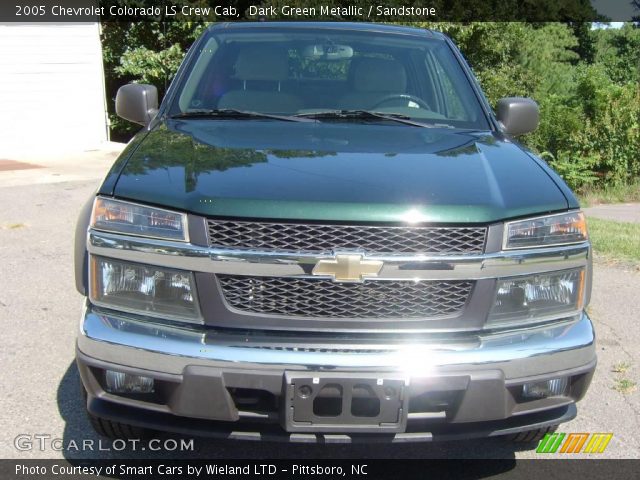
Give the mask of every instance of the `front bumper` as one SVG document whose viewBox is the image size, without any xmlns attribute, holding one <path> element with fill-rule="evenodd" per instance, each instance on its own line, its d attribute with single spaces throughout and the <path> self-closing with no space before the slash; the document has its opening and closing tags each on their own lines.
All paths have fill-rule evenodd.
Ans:
<svg viewBox="0 0 640 480">
<path fill-rule="evenodd" d="M 574 404 L 586 393 L 596 362 L 593 326 L 586 315 L 553 325 L 497 334 L 384 338 L 370 337 L 356 341 L 354 336 L 320 337 L 301 343 L 300 337 L 280 336 L 272 331 L 262 334 L 188 329 L 148 322 L 131 315 L 104 310 L 88 305 L 84 311 L 77 347 L 78 366 L 88 397 L 87 408 L 95 415 L 113 420 L 161 430 L 239 438 L 278 438 L 294 441 L 351 441 L 369 435 L 325 432 L 285 432 L 284 401 L 287 375 L 292 373 L 362 375 L 405 379 L 409 399 L 406 432 L 373 435 L 373 439 L 422 440 L 498 435 L 542 427 L 570 420 L 576 413 Z M 104 390 L 103 372 L 107 369 L 152 377 L 157 381 L 154 397 L 113 395 Z M 570 385 L 565 395 L 524 401 L 520 395 L 522 384 L 558 377 L 570 377 Z"/>
</svg>

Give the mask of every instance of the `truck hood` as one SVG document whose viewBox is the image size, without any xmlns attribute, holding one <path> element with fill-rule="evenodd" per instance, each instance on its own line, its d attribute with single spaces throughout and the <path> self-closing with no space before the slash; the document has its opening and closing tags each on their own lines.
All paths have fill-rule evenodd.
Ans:
<svg viewBox="0 0 640 480">
<path fill-rule="evenodd" d="M 126 162 L 114 189 L 115 196 L 208 216 L 347 221 L 414 221 L 456 223 L 485 223 L 526 215 L 562 210 L 568 207 L 567 200 L 547 171 L 517 145 L 490 132 L 474 132 L 443 128 L 421 128 L 394 124 L 339 122 L 296 123 L 265 120 L 224 120 L 190 119 L 162 122 L 150 132 Z"/>
</svg>

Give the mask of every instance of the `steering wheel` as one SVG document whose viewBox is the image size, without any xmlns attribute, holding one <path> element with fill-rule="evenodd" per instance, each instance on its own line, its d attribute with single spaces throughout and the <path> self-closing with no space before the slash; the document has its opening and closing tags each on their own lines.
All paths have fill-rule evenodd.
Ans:
<svg viewBox="0 0 640 480">
<path fill-rule="evenodd" d="M 410 94 L 399 93 L 397 94 L 391 94 L 386 96 L 377 102 L 372 108 L 374 109 L 380 107 L 380 106 L 393 100 L 399 99 L 416 102 L 419 106 L 419 107 L 427 110 L 431 110 L 430 106 L 424 100 L 420 98 Z"/>
</svg>

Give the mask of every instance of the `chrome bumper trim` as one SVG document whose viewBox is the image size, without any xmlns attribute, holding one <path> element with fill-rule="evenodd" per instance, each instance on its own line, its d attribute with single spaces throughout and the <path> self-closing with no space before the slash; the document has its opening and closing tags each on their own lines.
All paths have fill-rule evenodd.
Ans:
<svg viewBox="0 0 640 480">
<path fill-rule="evenodd" d="M 314 370 L 396 372 L 409 378 L 428 376 L 446 372 L 500 370 L 506 380 L 511 380 L 579 368 L 594 362 L 596 356 L 594 331 L 590 320 L 584 313 L 575 321 L 518 331 L 472 336 L 472 341 L 450 345 L 446 343 L 387 343 L 381 348 L 367 352 L 318 351 L 282 349 L 282 341 L 273 341 L 272 348 L 264 348 L 264 341 L 258 344 L 249 337 L 238 334 L 236 341 L 216 340 L 216 336 L 206 336 L 204 332 L 141 321 L 125 314 L 109 314 L 96 311 L 89 305 L 85 308 L 78 338 L 78 348 L 83 354 L 96 359 L 129 367 L 180 375 L 187 365 L 200 365 L 223 369 L 249 369 Z M 288 339 L 292 342 L 304 343 L 304 338 Z"/>
<path fill-rule="evenodd" d="M 324 255 L 286 252 L 271 252 L 205 247 L 187 243 L 136 237 L 90 230 L 87 239 L 87 248 L 90 254 L 114 258 L 129 261 L 198 272 L 260 276 L 326 278 L 322 276 L 312 276 L 311 271 L 318 261 L 325 259 L 333 259 L 334 255 Z M 385 263 L 375 280 L 419 280 L 423 279 L 442 280 L 475 280 L 531 274 L 560 269 L 568 269 L 587 266 L 590 259 L 589 243 L 573 245 L 497 252 L 478 255 L 408 256 L 363 256 L 368 260 L 378 260 Z"/>
</svg>

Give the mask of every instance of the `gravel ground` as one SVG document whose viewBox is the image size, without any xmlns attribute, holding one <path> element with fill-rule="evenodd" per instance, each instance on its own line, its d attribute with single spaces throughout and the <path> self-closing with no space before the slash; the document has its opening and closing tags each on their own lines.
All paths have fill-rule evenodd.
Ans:
<svg viewBox="0 0 640 480">
<path fill-rule="evenodd" d="M 73 286 L 72 253 L 73 230 L 79 208 L 98 185 L 98 180 L 56 178 L 48 171 L 31 170 L 34 181 L 29 181 L 27 174 L 22 174 L 18 185 L 8 172 L 0 172 L 0 319 L 3 341 L 0 357 L 3 372 L 0 376 L 0 427 L 0 458 L 73 458 L 77 457 L 122 458 L 166 458 L 167 453 L 98 451 L 82 453 L 35 448 L 29 451 L 18 451 L 14 445 L 15 436 L 22 434 L 43 434 L 62 439 L 65 445 L 72 441 L 98 440 L 86 419 L 79 392 L 80 386 L 74 362 L 74 344 L 82 299 Z M 640 458 L 640 407 L 638 391 L 620 392 L 614 389 L 621 378 L 638 381 L 640 342 L 640 273 L 636 268 L 596 262 L 593 298 L 589 309 L 597 329 L 599 362 L 591 388 L 579 407 L 578 419 L 561 426 L 563 432 L 613 432 L 614 436 L 602 458 Z M 176 457 L 207 458 L 534 458 L 538 456 L 530 447 L 517 447 L 498 439 L 475 442 L 452 442 L 433 444 L 338 446 L 319 446 L 217 441 L 196 439 L 194 452 L 171 455 Z M 96 164 L 87 165 L 86 177 L 91 177 L 89 170 L 96 170 L 112 161 L 113 154 L 96 158 Z M 625 372 L 615 373 L 613 368 L 621 364 Z M 50 175 L 47 181 L 41 175 Z"/>
</svg>

